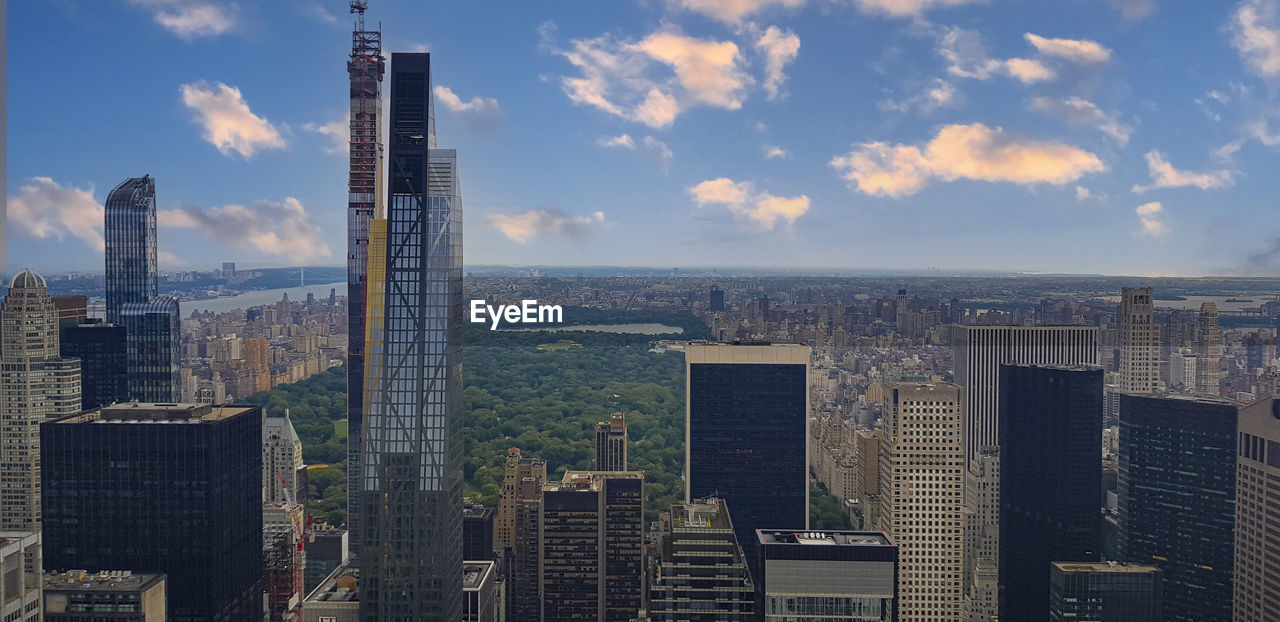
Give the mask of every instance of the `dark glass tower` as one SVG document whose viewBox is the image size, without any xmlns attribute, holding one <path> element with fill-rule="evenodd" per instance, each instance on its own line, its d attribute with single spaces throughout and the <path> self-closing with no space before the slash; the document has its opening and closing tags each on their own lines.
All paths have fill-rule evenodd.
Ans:
<svg viewBox="0 0 1280 622">
<path fill-rule="evenodd" d="M 462 259 L 462 213 L 455 150 L 436 149 L 428 53 L 397 53 L 392 55 L 389 158 L 387 167 L 388 209 L 385 231 L 385 272 L 380 283 L 370 276 L 369 295 L 382 297 L 378 306 L 372 299 L 366 309 L 380 307 L 381 317 L 367 317 L 376 346 L 366 350 L 366 386 L 360 497 L 360 618 L 370 622 L 457 620 L 462 616 L 462 471 L 458 435 L 461 415 Z"/>
<path fill-rule="evenodd" d="M 147 302 L 132 302 L 124 304 L 120 311 L 120 320 L 126 331 L 129 393 L 131 398 L 143 402 L 174 402 L 178 400 L 180 384 L 179 358 L 180 352 L 179 304 L 176 296 L 155 296 Z"/>
<path fill-rule="evenodd" d="M 1046 620 L 1049 607 L 1049 566 L 1053 561 L 1097 562 L 1101 556 L 1101 492 L 1103 372 L 1099 367 L 1018 365 L 1000 365 L 999 380 L 1000 503 L 999 560 L 1001 619 L 1027 621 Z"/>
<path fill-rule="evenodd" d="M 65 358 L 77 358 L 81 360 L 81 372 L 82 408 L 86 410 L 129 400 L 128 385 L 128 365 L 126 332 L 123 326 L 101 323 L 86 323 L 63 328 L 61 332 L 61 355 Z"/>
<path fill-rule="evenodd" d="M 1156 566 L 1112 563 L 1076 563 L 1056 562 L 1050 565 L 1049 622 L 1162 622 L 1163 595 L 1161 571 Z"/>
<path fill-rule="evenodd" d="M 759 576 L 755 529 L 806 529 L 808 525 L 808 473 L 807 469 L 808 381 L 809 347 L 797 345 L 690 344 L 686 351 L 687 395 L 686 436 L 686 500 L 713 497 L 723 498 L 733 510 L 734 531 L 756 580 Z"/>
<path fill-rule="evenodd" d="M 106 322 L 119 324 L 122 307 L 128 303 L 145 303 L 158 294 L 157 283 L 157 242 L 155 180 L 145 175 L 140 178 L 127 179 L 110 192 L 105 203 L 105 225 L 104 229 L 106 273 Z"/>
<path fill-rule="evenodd" d="M 1166 622 L 1185 622 L 1232 619 L 1236 450 L 1238 403 L 1221 398 L 1181 396 L 1156 397 L 1128 394 L 1120 396 L 1119 476 L 1118 483 L 1120 561 L 1157 566 L 1163 571 Z"/>
<path fill-rule="evenodd" d="M 168 574 L 167 620 L 174 622 L 262 620 L 262 412 L 259 406 L 123 404 L 47 420 L 41 427 L 44 480 L 44 566 L 50 569 L 127 570 Z"/>
</svg>

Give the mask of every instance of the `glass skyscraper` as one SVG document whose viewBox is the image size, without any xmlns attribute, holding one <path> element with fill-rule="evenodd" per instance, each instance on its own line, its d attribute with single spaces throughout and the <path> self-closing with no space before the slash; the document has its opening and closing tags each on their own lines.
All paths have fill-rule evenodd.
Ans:
<svg viewBox="0 0 1280 622">
<path fill-rule="evenodd" d="M 176 296 L 155 296 L 147 302 L 132 302 L 124 304 L 120 311 L 120 321 L 125 328 L 128 368 L 127 376 L 130 397 L 141 402 L 176 402 L 179 398 L 180 379 L 179 360 L 180 353 L 179 304 Z"/>
<path fill-rule="evenodd" d="M 462 613 L 462 471 L 458 435 L 461 415 L 462 259 L 462 216 L 455 150 L 436 149 L 428 53 L 392 54 L 389 158 L 387 167 L 388 209 L 381 283 L 369 282 L 367 310 L 380 310 L 380 318 L 368 317 L 361 481 L 359 512 L 360 619 L 370 621 L 460 620 Z"/>
<path fill-rule="evenodd" d="M 105 285 L 107 323 L 120 324 L 122 307 L 128 303 L 145 303 L 158 294 L 157 277 L 157 241 L 155 179 L 145 175 L 140 178 L 128 178 L 110 192 L 105 203 L 105 225 L 104 229 L 106 270 Z"/>
</svg>

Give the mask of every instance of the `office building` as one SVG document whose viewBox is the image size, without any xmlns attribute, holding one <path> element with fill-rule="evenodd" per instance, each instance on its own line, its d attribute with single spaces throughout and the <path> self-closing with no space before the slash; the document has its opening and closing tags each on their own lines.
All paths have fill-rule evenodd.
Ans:
<svg viewBox="0 0 1280 622">
<path fill-rule="evenodd" d="M 1163 571 L 1165 621 L 1186 622 L 1232 618 L 1232 583 L 1238 402 L 1214 397 L 1123 395 L 1120 404 L 1118 503 L 1118 549 L 1120 561 L 1158 566 Z"/>
<path fill-rule="evenodd" d="M 302 443 L 290 419 L 287 408 L 283 416 L 268 416 L 263 419 L 262 440 L 262 486 L 264 503 L 288 505 L 303 504 L 305 500 L 307 486 L 306 479 L 306 466 L 303 461 L 302 452 Z"/>
<path fill-rule="evenodd" d="M 962 621 L 967 622 L 989 622 L 998 618 L 999 608 L 1000 506 L 1000 474 L 1001 460 L 999 450 L 989 449 L 980 452 L 976 459 L 965 472 L 963 517 L 964 521 L 962 588 Z"/>
<path fill-rule="evenodd" d="M 319 527 L 312 525 L 304 542 L 304 548 L 306 555 L 306 566 L 304 570 L 304 583 L 305 591 L 308 595 L 337 568 L 348 563 L 349 557 L 348 534 L 347 530 L 325 525 Z"/>
<path fill-rule="evenodd" d="M 685 500 L 713 497 L 722 498 L 733 510 L 733 525 L 754 577 L 758 575 L 755 530 L 765 528 L 808 529 L 808 432 L 809 410 L 808 385 L 810 349 L 804 345 L 740 342 L 736 343 L 690 343 L 686 349 Z"/>
<path fill-rule="evenodd" d="M 867 621 L 891 621 L 903 619 L 898 613 L 897 592 L 900 548 L 881 532 L 766 530 L 757 531 L 758 547 L 763 570 L 760 583 L 761 620 L 765 622 L 784 622 L 796 620 Z M 954 618 L 934 617 L 934 621 Z"/>
<path fill-rule="evenodd" d="M 541 546 L 540 524 L 542 503 L 541 489 L 535 497 L 524 499 L 514 506 L 513 541 L 509 548 L 511 552 L 507 568 L 507 620 L 538 620 L 541 614 L 540 579 L 539 565 Z"/>
<path fill-rule="evenodd" d="M 122 311 L 127 303 L 146 303 L 158 295 L 157 272 L 157 241 L 155 179 L 145 176 L 126 179 L 108 194 L 104 211 L 106 322 L 114 324 L 122 324 Z"/>
<path fill-rule="evenodd" d="M 39 622 L 42 618 L 42 575 L 43 571 L 41 541 L 41 534 L 37 532 L 0 531 L 0 618 L 6 622 Z"/>
<path fill-rule="evenodd" d="M 744 622 L 758 619 L 755 614 L 755 587 L 735 535 L 727 503 L 719 499 L 712 498 L 671 505 L 671 511 L 660 514 L 660 532 L 656 536 L 655 562 L 657 567 L 649 587 L 649 619 L 654 622 Z"/>
<path fill-rule="evenodd" d="M 510 448 L 506 458 L 503 485 L 500 494 L 498 513 L 496 518 L 494 538 L 497 546 L 512 547 L 515 541 L 516 507 L 525 500 L 540 498 L 542 488 L 547 480 L 546 463 L 541 459 L 523 457 L 518 448 Z"/>
<path fill-rule="evenodd" d="M 999 571 L 1001 590 L 1000 620 L 1041 620 L 1049 605 L 1049 563 L 1058 560 L 1092 562 L 1101 560 L 1102 454 L 1103 371 L 1100 367 L 1072 366 L 1002 365 L 1000 372 L 1000 500 Z"/>
<path fill-rule="evenodd" d="M 298 619 L 305 591 L 305 572 L 306 560 L 302 536 L 306 518 L 303 506 L 296 504 L 268 504 L 263 505 L 263 520 L 262 549 L 264 566 L 263 585 L 267 611 L 267 622 L 294 622 Z"/>
<path fill-rule="evenodd" d="M 1222 354 L 1222 337 L 1218 319 L 1218 310 L 1215 302 L 1203 302 L 1200 308 L 1195 337 L 1196 373 L 1196 392 L 1214 396 L 1220 395 L 1219 372 L 1220 358 Z"/>
<path fill-rule="evenodd" d="M 60 351 L 63 358 L 80 358 L 81 370 L 81 396 L 83 409 L 91 409 L 129 400 L 127 371 L 128 365 L 126 332 L 123 326 L 94 321 L 62 327 Z"/>
<path fill-rule="evenodd" d="M 627 471 L 627 447 L 628 441 L 625 415 L 620 412 L 615 412 L 610 416 L 610 420 L 605 422 L 598 422 L 595 429 L 596 443 L 596 470 L 613 471 Z"/>
<path fill-rule="evenodd" d="M 1117 315 L 1117 326 L 1119 333 L 1119 345 L 1118 367 L 1121 393 L 1148 394 L 1158 391 L 1160 387 L 1159 378 L 1160 330 L 1154 319 L 1154 301 L 1152 288 L 1123 288 Z"/>
<path fill-rule="evenodd" d="M 46 574 L 43 579 L 44 622 L 166 622 L 166 575 L 151 573 L 135 573 L 127 570 L 107 571 L 89 573 L 83 570 L 71 570 L 65 572 Z"/>
<path fill-rule="evenodd" d="M 369 274 L 370 221 L 383 212 L 380 205 L 382 188 L 381 171 L 382 83 L 385 70 L 385 58 L 382 54 L 380 29 L 367 30 L 364 19 L 367 1 L 351 2 L 351 11 L 357 15 L 352 38 L 352 48 L 347 65 L 349 77 L 349 161 L 347 223 L 347 317 L 348 323 L 347 390 L 348 450 L 347 486 L 348 500 L 347 520 L 353 554 L 358 552 L 363 515 L 358 504 L 361 481 L 361 462 L 363 450 L 363 415 L 365 406 L 364 343 L 367 331 L 366 318 L 366 296 Z"/>
<path fill-rule="evenodd" d="M 490 560 L 494 558 L 494 522 L 495 512 L 493 508 L 477 504 L 467 504 L 463 509 L 463 552 L 464 560 Z"/>
<path fill-rule="evenodd" d="M 239 621 L 263 617 L 263 514 L 261 484 L 261 407 L 130 403 L 59 417 L 42 424 L 44 484 L 44 556 L 51 569 L 83 569 L 90 572 L 124 569 L 167 574 L 167 616 L 171 622 Z"/>
<path fill-rule="evenodd" d="M 1198 364 L 1198 357 L 1188 351 L 1171 352 L 1169 356 L 1168 377 L 1167 389 L 1172 392 L 1197 392 L 1197 370 L 1204 366 Z"/>
<path fill-rule="evenodd" d="M 540 519 L 539 591 L 542 599 L 541 621 L 597 620 L 603 622 L 628 622 L 636 616 L 643 603 L 644 564 L 643 515 L 643 474 L 635 472 L 567 471 L 561 481 L 544 485 Z"/>
<path fill-rule="evenodd" d="M 1261 622 L 1280 618 L 1280 514 L 1275 510 L 1280 496 L 1280 397 L 1269 397 L 1240 408 L 1236 449 L 1236 485 L 1234 587 L 1234 622 Z"/>
<path fill-rule="evenodd" d="M 880 453 L 880 529 L 899 547 L 898 598 L 897 616 L 901 622 L 928 622 L 958 619 L 961 613 L 964 457 L 961 442 L 961 387 L 948 383 L 894 383 L 891 388 L 890 406 Z"/>
<path fill-rule="evenodd" d="M 314 590 L 305 599 L 302 610 L 302 622 L 356 622 L 360 620 L 359 605 L 359 589 L 360 573 L 359 569 L 351 566 L 343 565 L 336 569 Z"/>
<path fill-rule="evenodd" d="M 363 452 L 361 463 L 359 549 L 361 619 L 371 621 L 420 620 L 458 620 L 462 610 L 462 467 L 458 434 L 461 422 L 462 254 L 462 212 L 455 150 L 436 149 L 428 53 L 392 54 L 389 161 L 384 273 L 379 284 L 370 283 L 366 315 L 367 342 L 375 322 L 368 311 L 380 312 L 378 344 L 367 343 Z"/>
<path fill-rule="evenodd" d="M 1163 599 L 1161 572 L 1156 566 L 1129 564 L 1103 563 L 1054 562 L 1050 565 L 1049 622 L 1160 622 L 1165 619 L 1162 615 Z"/>
<path fill-rule="evenodd" d="M 30 270 L 19 273 L 10 281 L 8 294 L 0 308 L 0 401 L 0 498 L 0 532 L 38 532 L 41 527 L 41 446 L 40 423 L 48 418 L 78 412 L 81 407 L 80 360 L 61 358 L 57 314 L 43 278 Z"/>
<path fill-rule="evenodd" d="M 879 451 L 884 431 L 880 429 L 857 429 L 855 433 L 854 468 L 854 486 L 853 497 L 856 503 L 861 525 L 854 524 L 860 529 L 870 529 L 878 523 L 879 499 Z"/>
<path fill-rule="evenodd" d="M 156 296 L 147 302 L 130 302 L 123 305 L 119 312 L 120 321 L 125 328 L 127 341 L 128 379 L 130 398 L 141 402 L 164 403 L 177 401 L 181 387 L 179 361 L 180 357 L 180 317 L 179 302 L 175 296 Z"/>
<path fill-rule="evenodd" d="M 462 567 L 462 583 L 464 595 L 463 622 L 498 622 L 495 589 L 496 574 L 494 561 L 465 561 Z"/>
<path fill-rule="evenodd" d="M 709 311 L 714 312 L 723 312 L 725 309 L 725 292 L 721 289 L 713 288 L 710 290 Z"/>
</svg>

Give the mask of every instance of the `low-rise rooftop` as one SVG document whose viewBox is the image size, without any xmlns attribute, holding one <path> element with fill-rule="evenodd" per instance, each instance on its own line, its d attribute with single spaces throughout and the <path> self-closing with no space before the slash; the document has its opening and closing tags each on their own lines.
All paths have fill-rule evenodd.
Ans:
<svg viewBox="0 0 1280 622">
<path fill-rule="evenodd" d="M 106 424 L 119 423 L 193 423 L 217 421 L 227 419 L 261 407 L 250 405 L 229 405 L 217 406 L 206 404 L 172 403 L 151 403 L 132 402 L 112 405 L 86 411 L 54 420 L 54 423 L 65 424 L 100 423 Z"/>
<path fill-rule="evenodd" d="M 821 545 L 836 546 L 893 546 L 893 544 L 883 532 L 852 531 L 838 531 L 834 530 L 822 531 L 807 530 L 803 531 L 783 530 L 756 530 L 761 545 L 778 544 Z"/>
<path fill-rule="evenodd" d="M 166 574 L 150 573 L 134 573 L 128 570 L 104 571 L 93 573 L 79 569 L 58 573 L 46 573 L 43 578 L 43 587 L 45 591 L 74 591 L 78 592 L 93 591 L 111 592 L 134 591 L 145 591 L 165 580 Z"/>
</svg>

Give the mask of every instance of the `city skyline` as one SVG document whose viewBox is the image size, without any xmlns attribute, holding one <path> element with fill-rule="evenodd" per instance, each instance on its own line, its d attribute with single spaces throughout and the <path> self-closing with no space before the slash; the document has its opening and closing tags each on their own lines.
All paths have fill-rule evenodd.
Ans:
<svg viewBox="0 0 1280 622">
<path fill-rule="evenodd" d="M 425 7 L 386 0 L 371 5 L 369 19 L 383 23 L 386 52 L 431 49 L 452 59 L 434 83 L 439 109 L 471 175 L 471 265 L 760 265 L 764 248 L 775 266 L 1034 271 L 1152 275 L 1261 274 L 1280 266 L 1279 233 L 1264 224 L 1277 183 L 1263 173 L 1277 141 L 1268 121 L 1280 110 L 1267 88 L 1280 69 L 1276 1 L 1260 0 L 1176 8 L 1149 2 L 1042 2 L 1013 13 L 1001 2 L 786 1 L 621 3 L 588 15 L 526 5 L 491 11 L 439 6 L 426 33 L 396 27 L 425 17 Z M 161 271 L 216 265 L 230 254 L 247 265 L 340 265 L 345 244 L 343 71 L 351 20 L 344 2 L 291 2 L 260 6 L 194 1 L 19 4 L 10 13 L 13 23 L 40 23 L 41 30 L 13 31 L 13 44 L 75 66 L 73 82 L 14 61 L 9 77 L 44 97 L 9 96 L 10 114 L 25 121 L 10 130 L 9 212 L 9 265 L 48 272 L 101 265 L 99 216 L 109 188 L 125 177 L 148 172 L 158 180 Z M 49 43 L 73 39 L 90 46 L 111 38 L 92 58 Z M 52 146 L 75 142 L 74 157 Z"/>
</svg>

